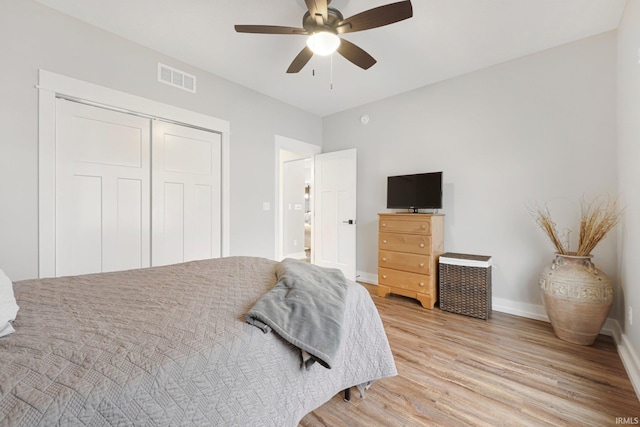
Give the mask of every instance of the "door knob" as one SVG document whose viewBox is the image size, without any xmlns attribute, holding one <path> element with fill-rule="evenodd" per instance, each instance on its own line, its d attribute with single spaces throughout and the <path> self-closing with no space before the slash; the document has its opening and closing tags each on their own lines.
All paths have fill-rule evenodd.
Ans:
<svg viewBox="0 0 640 427">
<path fill-rule="evenodd" d="M 350 220 L 346 220 L 342 221 L 343 223 L 350 224 L 355 224 L 355 220 L 349 219 Z"/>
</svg>

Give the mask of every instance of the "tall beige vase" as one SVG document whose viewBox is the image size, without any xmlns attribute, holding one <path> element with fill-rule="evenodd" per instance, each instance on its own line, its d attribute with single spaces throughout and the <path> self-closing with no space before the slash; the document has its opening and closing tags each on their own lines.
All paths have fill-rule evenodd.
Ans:
<svg viewBox="0 0 640 427">
<path fill-rule="evenodd" d="M 613 296 L 613 287 L 609 278 L 591 262 L 592 255 L 582 256 L 556 254 L 555 258 L 551 265 L 545 268 L 539 282 L 546 312 L 551 322 L 554 332 L 558 338 L 573 343 L 581 345 L 592 345 L 606 320 L 612 304 Z"/>
</svg>

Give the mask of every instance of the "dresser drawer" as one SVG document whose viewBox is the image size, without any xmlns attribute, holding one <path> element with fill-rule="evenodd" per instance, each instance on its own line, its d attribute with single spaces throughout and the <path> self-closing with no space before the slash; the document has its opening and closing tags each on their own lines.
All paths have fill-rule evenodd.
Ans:
<svg viewBox="0 0 640 427">
<path fill-rule="evenodd" d="M 422 274 L 431 274 L 430 267 L 430 255 L 423 255 L 400 252 L 396 252 L 381 250 L 379 251 L 378 266 L 384 268 L 388 268 L 407 271 Z"/>
<path fill-rule="evenodd" d="M 422 235 L 416 235 L 392 233 L 381 233 L 379 235 L 379 250 L 395 251 L 427 255 L 431 254 L 431 241 L 430 236 Z"/>
<path fill-rule="evenodd" d="M 414 291 L 425 294 L 431 294 L 431 284 L 432 276 L 384 268 L 378 268 L 378 282 L 380 285 L 384 285 L 402 289 Z"/>
<path fill-rule="evenodd" d="M 409 221 L 405 219 L 395 219 L 388 217 L 381 217 L 379 223 L 379 232 L 385 232 L 402 233 L 417 234 L 430 235 L 431 233 L 430 221 L 427 219 L 418 219 Z"/>
</svg>

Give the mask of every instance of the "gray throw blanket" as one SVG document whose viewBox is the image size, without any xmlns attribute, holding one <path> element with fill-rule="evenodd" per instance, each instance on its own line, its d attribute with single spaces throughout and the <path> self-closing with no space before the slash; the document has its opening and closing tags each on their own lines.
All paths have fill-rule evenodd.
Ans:
<svg viewBox="0 0 640 427">
<path fill-rule="evenodd" d="M 324 268 L 292 259 L 285 259 L 276 266 L 277 283 L 270 291 L 263 295 L 249 311 L 246 316 L 247 323 L 257 326 L 267 333 L 272 330 L 288 342 L 311 355 L 312 359 L 305 363 L 308 369 L 314 360 L 330 370 L 342 338 L 342 322 L 344 317 L 345 301 L 349 284 L 340 270 Z"/>
</svg>

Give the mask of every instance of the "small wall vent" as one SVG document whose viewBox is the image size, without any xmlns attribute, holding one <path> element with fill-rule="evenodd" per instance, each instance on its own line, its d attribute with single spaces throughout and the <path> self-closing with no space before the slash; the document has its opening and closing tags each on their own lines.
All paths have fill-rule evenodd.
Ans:
<svg viewBox="0 0 640 427">
<path fill-rule="evenodd" d="M 184 72 L 158 62 L 158 81 L 176 87 L 195 93 L 196 91 L 196 77 Z"/>
</svg>

